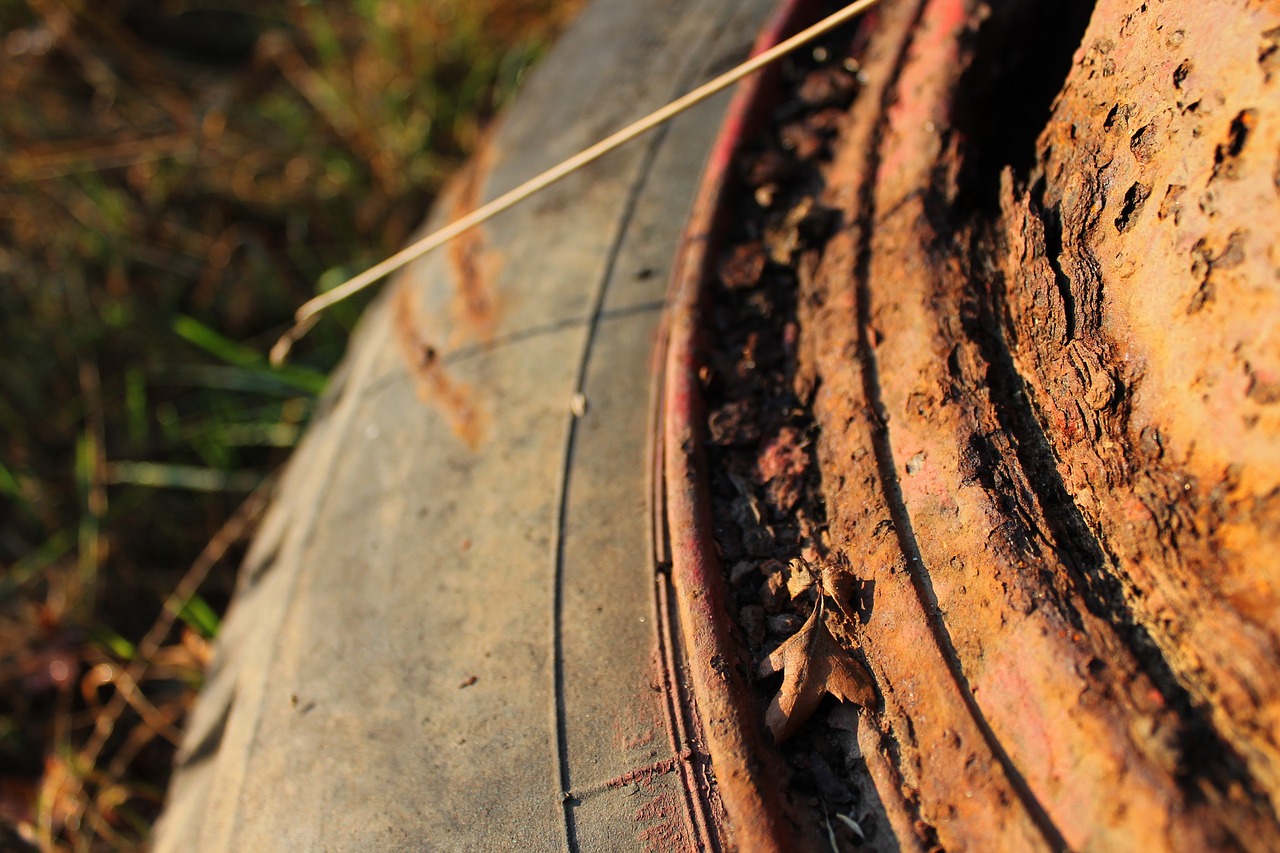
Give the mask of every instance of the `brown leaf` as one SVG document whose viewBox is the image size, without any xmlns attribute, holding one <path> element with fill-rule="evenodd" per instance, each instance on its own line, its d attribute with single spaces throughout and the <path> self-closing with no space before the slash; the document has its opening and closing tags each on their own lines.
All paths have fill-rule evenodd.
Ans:
<svg viewBox="0 0 1280 853">
<path fill-rule="evenodd" d="M 766 713 L 766 722 L 777 744 L 784 742 L 813 714 L 823 696 L 828 693 L 841 700 L 867 706 L 875 700 L 872 678 L 865 668 L 844 649 L 831 633 L 824 618 L 825 596 L 819 596 L 818 602 L 806 623 L 760 665 L 761 678 L 783 670 L 785 679 L 778 693 L 771 702 Z"/>
<path fill-rule="evenodd" d="M 812 566 L 804 560 L 798 559 L 793 559 L 787 569 L 787 587 L 790 597 L 794 600 L 800 598 L 805 592 L 814 587 L 816 580 Z"/>
</svg>

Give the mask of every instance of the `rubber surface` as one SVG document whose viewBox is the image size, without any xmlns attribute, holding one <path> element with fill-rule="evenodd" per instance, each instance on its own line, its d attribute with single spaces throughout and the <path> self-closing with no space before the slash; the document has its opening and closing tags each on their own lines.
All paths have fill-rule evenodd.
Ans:
<svg viewBox="0 0 1280 853">
<path fill-rule="evenodd" d="M 671 261 L 701 167 L 726 101 L 720 97 L 578 174 L 457 244 L 411 266 L 370 310 L 251 550 L 206 688 L 193 715 L 154 850 L 496 850 L 679 848 L 714 842 L 714 804 L 701 799 L 697 752 L 663 681 L 674 677 L 654 616 L 655 557 L 648 510 L 651 355 Z M 602 0 L 590 8 L 530 81 L 517 104 L 434 218 L 447 219 L 521 181 L 744 58 L 770 2 Z"/>
</svg>

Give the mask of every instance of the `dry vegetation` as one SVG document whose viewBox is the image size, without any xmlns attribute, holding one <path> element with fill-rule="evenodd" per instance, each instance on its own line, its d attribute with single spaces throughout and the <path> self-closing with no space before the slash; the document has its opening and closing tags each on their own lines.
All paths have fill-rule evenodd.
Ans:
<svg viewBox="0 0 1280 853">
<path fill-rule="evenodd" d="M 0 847 L 123 851 L 143 844 L 162 799 L 175 737 L 197 686 L 233 582 L 238 543 L 252 526 L 254 499 L 215 537 L 234 508 L 281 462 L 294 444 L 359 307 L 334 310 L 285 372 L 268 370 L 262 351 L 285 326 L 294 306 L 395 248 L 418 222 L 442 180 L 474 144 L 481 126 L 580 2 L 576 0 L 356 0 L 235 0 L 210 8 L 189 2 L 9 0 L 0 4 L 0 298 L 0 332 L 6 344 L 0 382 Z"/>
</svg>

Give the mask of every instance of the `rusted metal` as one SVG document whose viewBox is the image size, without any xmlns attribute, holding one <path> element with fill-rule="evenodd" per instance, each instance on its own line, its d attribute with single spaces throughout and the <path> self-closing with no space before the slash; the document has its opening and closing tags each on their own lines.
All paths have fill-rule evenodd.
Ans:
<svg viewBox="0 0 1280 853">
<path fill-rule="evenodd" d="M 1274 537 L 1276 512 L 1260 496 L 1275 493 L 1275 414 L 1249 400 L 1238 354 L 1251 350 L 1277 316 L 1272 264 L 1253 241 L 1277 222 L 1249 211 L 1275 210 L 1277 198 L 1267 178 L 1275 148 L 1251 149 L 1250 116 L 1277 106 L 1257 49 L 1276 28 L 1275 10 L 1240 2 L 1229 13 L 1183 2 L 1142 8 L 1102 3 L 1070 30 L 1041 22 L 1049 3 L 929 0 L 889 5 L 863 64 L 870 81 L 849 115 L 823 198 L 847 223 L 826 245 L 816 272 L 801 278 L 802 357 L 822 380 L 813 402 L 832 542 L 876 588 L 859 640 L 883 697 L 875 728 L 902 781 L 876 780 L 886 802 L 896 789 L 914 810 L 921 838 L 949 849 L 1276 849 L 1275 796 L 1276 610 L 1267 590 L 1277 574 L 1251 549 L 1232 549 L 1229 530 Z M 1221 279 L 1230 310 L 1204 308 L 1197 287 L 1215 271 L 1195 247 L 1227 260 Z M 1007 93 L 1020 75 L 1046 78 L 1040 105 L 1018 104 Z M 1221 100 L 1212 119 L 1191 108 L 1210 80 Z M 1234 600 L 1219 584 L 1247 577 L 1257 596 Z M 1037 48 L 1014 60 L 1009 48 L 1032 37 Z M 1237 148 L 1270 152 L 1260 159 L 1230 159 Z M 1235 168 L 1255 169 L 1253 183 L 1226 177 Z M 1167 196 L 1163 216 L 1147 199 Z"/>
</svg>

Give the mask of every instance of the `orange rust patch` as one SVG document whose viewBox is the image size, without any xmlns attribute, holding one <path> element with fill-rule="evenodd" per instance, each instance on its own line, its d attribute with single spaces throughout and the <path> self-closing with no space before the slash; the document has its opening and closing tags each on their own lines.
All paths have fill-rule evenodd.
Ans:
<svg viewBox="0 0 1280 853">
<path fill-rule="evenodd" d="M 424 339 L 418 329 L 417 318 L 419 312 L 416 295 L 410 287 L 402 284 L 396 290 L 392 308 L 394 333 L 407 369 L 414 380 L 418 397 L 423 403 L 436 406 L 441 410 L 453 433 L 465 443 L 469 449 L 476 450 L 483 436 L 484 416 L 474 402 L 470 385 L 454 382 L 445 372 L 437 349 Z"/>
<path fill-rule="evenodd" d="M 451 311 L 457 323 L 453 335 L 461 335 L 469 332 L 485 343 L 492 339 L 498 315 L 498 301 L 491 283 L 497 272 L 498 260 L 496 254 L 487 250 L 484 229 L 479 225 L 460 235 L 450 243 L 448 252 L 449 266 L 455 278 L 456 288 Z M 482 203 L 482 191 L 491 168 L 493 148 L 485 139 L 467 166 L 461 171 L 451 194 L 450 219 L 456 220 L 476 209 Z"/>
<path fill-rule="evenodd" d="M 650 784 L 655 776 L 663 775 L 676 771 L 678 760 L 687 760 L 692 756 L 687 752 L 681 756 L 657 760 L 647 765 L 630 770 L 605 782 L 602 787 L 610 789 L 625 787 L 637 783 L 646 785 Z"/>
<path fill-rule="evenodd" d="M 655 738 L 653 728 L 647 728 L 639 732 L 629 736 L 625 735 L 622 738 L 622 744 L 624 748 L 631 750 L 652 744 Z"/>
<path fill-rule="evenodd" d="M 701 849 L 689 836 L 679 820 L 674 817 L 680 811 L 680 805 L 669 792 L 655 792 L 654 797 L 636 810 L 634 818 L 637 824 L 650 824 L 637 833 L 637 840 L 645 851 L 693 851 Z"/>
</svg>

